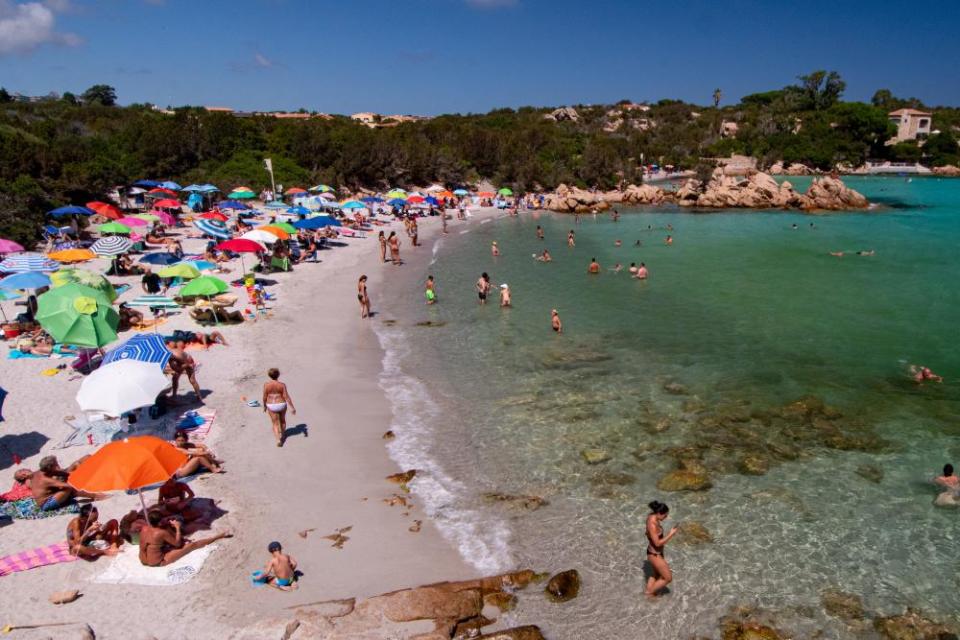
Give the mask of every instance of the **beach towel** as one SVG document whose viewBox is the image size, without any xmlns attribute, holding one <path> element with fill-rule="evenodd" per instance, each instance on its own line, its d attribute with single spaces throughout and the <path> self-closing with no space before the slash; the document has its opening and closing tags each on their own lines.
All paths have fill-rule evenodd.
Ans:
<svg viewBox="0 0 960 640">
<path fill-rule="evenodd" d="M 20 483 L 15 480 L 10 491 L 0 494 L 0 501 L 16 501 L 25 498 L 32 497 L 32 492 L 29 486 Z"/>
<path fill-rule="evenodd" d="M 174 436 L 176 429 L 181 428 L 187 430 L 192 440 L 201 441 L 207 437 L 217 414 L 215 410 L 205 407 L 194 411 L 198 419 L 190 419 L 188 410 L 178 415 L 168 414 L 155 418 L 150 418 L 146 411 L 139 411 L 137 422 L 131 425 L 126 419 L 110 418 L 94 418 L 69 416 L 64 419 L 71 431 L 63 440 L 53 448 L 66 448 L 71 446 L 100 445 L 125 437 L 145 435 L 152 435 L 170 441 Z"/>
<path fill-rule="evenodd" d="M 66 505 L 57 509 L 44 511 L 39 510 L 33 498 L 28 497 L 10 502 L 6 502 L 0 503 L 0 514 L 9 516 L 14 519 L 26 519 L 30 520 L 41 519 L 62 515 L 75 514 L 79 512 L 80 505 L 74 502 Z"/>
<path fill-rule="evenodd" d="M 68 544 L 64 541 L 0 558 L 0 576 L 5 576 L 10 574 L 35 568 L 59 563 L 75 561 L 77 558 L 69 553 Z"/>
<path fill-rule="evenodd" d="M 216 416 L 216 411 L 208 408 L 202 408 L 195 411 L 197 420 L 191 420 L 185 415 L 181 416 L 177 424 L 177 429 L 185 429 L 188 433 L 191 440 L 196 441 L 202 441 L 207 438 L 212 427 Z"/>
<path fill-rule="evenodd" d="M 124 545 L 117 556 L 113 557 L 103 571 L 90 578 L 91 582 L 107 584 L 130 584 L 150 586 L 172 586 L 186 583 L 198 574 L 209 555 L 216 549 L 218 545 L 210 545 L 194 551 L 172 564 L 161 567 L 146 567 L 139 560 L 139 547 L 132 545 Z"/>
<path fill-rule="evenodd" d="M 80 417 L 70 416 L 64 418 L 64 422 L 70 427 L 71 431 L 63 440 L 53 447 L 57 449 L 90 444 L 101 445 L 112 441 L 115 435 L 127 427 L 127 422 L 116 418 L 91 418 L 81 415 Z"/>
<path fill-rule="evenodd" d="M 12 360 L 25 359 L 42 359 L 49 358 L 49 355 L 40 355 L 31 353 L 27 353 L 23 352 L 18 349 L 11 349 L 8 353 L 8 359 Z"/>
</svg>

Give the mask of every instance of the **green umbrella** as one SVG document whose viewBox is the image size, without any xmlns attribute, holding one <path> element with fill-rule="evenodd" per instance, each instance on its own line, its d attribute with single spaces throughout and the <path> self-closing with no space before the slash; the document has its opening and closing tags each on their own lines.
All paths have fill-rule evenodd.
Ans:
<svg viewBox="0 0 960 640">
<path fill-rule="evenodd" d="M 112 283 L 109 282 L 105 276 L 91 271 L 75 268 L 66 268 L 53 273 L 50 276 L 52 282 L 53 288 L 58 288 L 68 284 L 74 283 L 97 290 L 104 295 L 110 303 L 116 300 L 117 294 Z"/>
<path fill-rule="evenodd" d="M 220 279 L 212 276 L 201 276 L 196 278 L 180 289 L 180 297 L 195 296 L 213 296 L 228 291 L 228 287 L 227 283 Z"/>
<path fill-rule="evenodd" d="M 158 275 L 163 278 L 173 278 L 178 277 L 187 280 L 191 280 L 201 275 L 200 271 L 193 265 L 186 263 L 179 263 L 167 267 L 159 271 Z"/>
<path fill-rule="evenodd" d="M 131 234 L 132 229 L 126 225 L 116 222 L 111 222 L 99 226 L 98 230 L 102 233 Z"/>
<path fill-rule="evenodd" d="M 142 213 L 138 214 L 132 214 L 130 217 L 138 218 L 150 222 L 156 222 L 160 220 L 159 216 L 154 214 L 146 213 Z"/>
<path fill-rule="evenodd" d="M 241 190 L 239 191 L 234 191 L 227 195 L 229 199 L 250 199 L 255 198 L 255 194 L 251 191 L 245 190 Z"/>
<path fill-rule="evenodd" d="M 102 291 L 75 283 L 71 283 L 51 290 L 39 296 L 36 320 L 58 342 L 77 346 L 99 348 L 117 339 L 116 329 L 119 323 L 119 315 Z"/>
<path fill-rule="evenodd" d="M 504 187 L 500 189 L 499 188 L 498 194 L 506 196 L 510 196 L 513 195 L 513 191 L 510 188 Z"/>
<path fill-rule="evenodd" d="M 297 230 L 291 223 L 287 222 L 272 222 L 268 226 L 276 228 L 281 229 L 292 235 L 296 235 Z"/>
</svg>

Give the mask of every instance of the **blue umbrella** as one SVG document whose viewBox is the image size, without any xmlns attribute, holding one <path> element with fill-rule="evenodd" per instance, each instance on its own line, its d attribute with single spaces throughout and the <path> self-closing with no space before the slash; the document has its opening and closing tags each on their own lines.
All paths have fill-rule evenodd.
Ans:
<svg viewBox="0 0 960 640">
<path fill-rule="evenodd" d="M 149 264 L 167 266 L 181 261 L 174 254 L 166 252 L 158 252 L 156 253 L 151 253 L 143 256 L 139 262 Z"/>
<path fill-rule="evenodd" d="M 279 200 L 275 200 L 270 202 L 265 205 L 266 208 L 271 209 L 283 209 L 287 208 L 287 204 Z"/>
<path fill-rule="evenodd" d="M 49 211 L 49 215 L 56 217 L 62 217 L 70 215 L 95 215 L 94 211 L 85 207 L 74 205 L 68 205 Z"/>
<path fill-rule="evenodd" d="M 206 235 L 208 235 L 220 239 L 228 239 L 231 237 L 231 233 L 223 222 L 217 220 L 207 219 L 198 219 L 193 221 L 193 225 Z"/>
<path fill-rule="evenodd" d="M 469 192 L 466 190 L 461 188 L 453 191 L 454 194 L 458 196 L 464 196 L 468 195 Z"/>
<path fill-rule="evenodd" d="M 302 206 L 294 206 L 296 207 L 291 207 L 286 210 L 286 212 L 292 214 L 306 216 L 312 212 L 310 210 Z"/>
<path fill-rule="evenodd" d="M 35 271 L 28 271 L 12 275 L 0 280 L 0 289 L 4 289 L 13 291 L 20 290 L 31 290 L 51 285 L 51 280 L 46 274 Z"/>
<path fill-rule="evenodd" d="M 154 188 L 162 184 L 158 181 L 146 179 L 141 179 L 133 183 L 133 186 L 137 186 L 145 188 Z"/>
<path fill-rule="evenodd" d="M 322 228 L 329 226 L 342 226 L 339 220 L 326 216 L 316 216 L 314 217 L 296 221 L 291 224 L 298 229 L 305 229 L 310 230 Z"/>
<path fill-rule="evenodd" d="M 177 191 L 182 190 L 181 186 L 177 183 L 172 181 L 165 181 L 161 182 L 159 186 L 163 188 L 172 190 Z"/>
<path fill-rule="evenodd" d="M 372 196 L 368 196 L 360 199 L 362 202 L 370 204 L 377 203 L 383 203 L 384 201 L 383 199 L 378 197 Z"/>
<path fill-rule="evenodd" d="M 439 205 L 439 201 L 434 197 L 433 196 L 429 196 L 425 198 L 424 202 L 427 204 L 435 206 Z"/>
<path fill-rule="evenodd" d="M 61 264 L 38 253 L 20 253 L 7 258 L 0 263 L 0 273 L 21 273 L 35 271 L 53 272 L 59 269 Z"/>
<path fill-rule="evenodd" d="M 133 360 L 148 363 L 157 363 L 162 370 L 172 356 L 165 344 L 163 338 L 155 334 L 137 334 L 124 343 L 109 351 L 104 355 L 101 366 L 123 360 Z"/>
<path fill-rule="evenodd" d="M 199 191 L 207 193 L 212 192 L 220 191 L 216 186 L 208 183 L 203 184 L 199 186 Z"/>
<path fill-rule="evenodd" d="M 193 184 L 186 187 L 184 187 L 180 190 L 187 192 L 198 192 L 203 191 L 203 188 L 199 185 Z"/>
<path fill-rule="evenodd" d="M 238 209 L 245 210 L 250 209 L 249 205 L 236 200 L 225 200 L 218 203 L 219 208 Z"/>
<path fill-rule="evenodd" d="M 398 198 L 394 198 L 386 203 L 391 206 L 401 207 L 407 205 L 407 201 L 403 199 Z"/>
</svg>

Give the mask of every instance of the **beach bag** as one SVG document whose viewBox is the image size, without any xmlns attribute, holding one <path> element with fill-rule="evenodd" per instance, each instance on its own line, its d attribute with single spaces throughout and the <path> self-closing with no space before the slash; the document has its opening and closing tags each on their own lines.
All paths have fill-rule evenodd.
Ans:
<svg viewBox="0 0 960 640">
<path fill-rule="evenodd" d="M 161 395 L 158 396 L 156 401 L 148 410 L 148 414 L 151 419 L 157 419 L 167 413 L 167 407 L 166 396 Z"/>
</svg>

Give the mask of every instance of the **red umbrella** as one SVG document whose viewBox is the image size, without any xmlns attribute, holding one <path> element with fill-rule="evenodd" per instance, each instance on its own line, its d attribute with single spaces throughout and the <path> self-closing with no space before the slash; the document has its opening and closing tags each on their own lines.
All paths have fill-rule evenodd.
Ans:
<svg viewBox="0 0 960 640">
<path fill-rule="evenodd" d="M 289 195 L 301 193 L 306 193 L 307 191 L 305 189 L 297 187 L 290 187 L 292 188 L 288 188 L 285 192 L 285 195 Z"/>
<path fill-rule="evenodd" d="M 425 198 L 421 196 L 415 195 L 407 197 L 407 202 L 410 203 L 421 203 L 425 201 Z"/>
<path fill-rule="evenodd" d="M 218 211 L 210 211 L 200 215 L 199 218 L 207 219 L 211 219 L 218 220 L 224 222 L 228 221 L 229 217 Z"/>
<path fill-rule="evenodd" d="M 267 250 L 264 246 L 250 239 L 238 238 L 222 242 L 215 247 L 220 250 L 231 251 L 237 253 L 259 253 Z"/>
<path fill-rule="evenodd" d="M 169 189 L 157 187 L 148 191 L 148 194 L 163 195 L 168 195 L 172 197 L 176 197 L 177 193 Z"/>
<path fill-rule="evenodd" d="M 159 208 L 173 208 L 180 209 L 182 204 L 179 200 L 173 199 L 163 199 L 154 203 L 154 207 Z"/>
<path fill-rule="evenodd" d="M 94 201 L 86 204 L 86 207 L 107 218 L 113 219 L 115 220 L 123 217 L 123 213 L 115 206 L 111 204 L 102 202 Z"/>
</svg>

